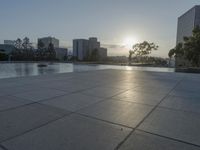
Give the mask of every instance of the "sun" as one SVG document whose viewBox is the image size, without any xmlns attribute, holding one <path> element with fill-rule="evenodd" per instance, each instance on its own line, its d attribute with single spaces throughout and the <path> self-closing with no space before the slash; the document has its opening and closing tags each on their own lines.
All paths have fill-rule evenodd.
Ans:
<svg viewBox="0 0 200 150">
<path fill-rule="evenodd" d="M 136 38 L 132 37 L 129 37 L 125 38 L 122 45 L 127 49 L 132 49 L 133 45 L 135 45 L 138 41 Z"/>
</svg>

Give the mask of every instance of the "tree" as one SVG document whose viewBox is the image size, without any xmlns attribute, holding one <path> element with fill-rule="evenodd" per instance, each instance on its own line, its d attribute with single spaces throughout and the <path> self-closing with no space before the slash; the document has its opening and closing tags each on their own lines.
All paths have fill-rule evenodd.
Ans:
<svg viewBox="0 0 200 150">
<path fill-rule="evenodd" d="M 25 60 L 33 60 L 34 58 L 34 54 L 32 44 L 31 45 L 30 41 L 28 37 L 25 37 L 22 41 L 19 37 L 15 42 L 14 45 L 16 49 L 15 49 L 12 53 L 13 60 L 20 60 L 18 61 Z"/>
<path fill-rule="evenodd" d="M 23 40 L 22 46 L 23 56 L 23 60 L 29 60 L 29 61 L 34 59 L 34 54 L 33 50 L 32 43 L 30 43 L 30 41 L 28 37 L 25 37 Z"/>
<path fill-rule="evenodd" d="M 183 45 L 184 44 L 181 43 L 177 44 L 177 46 L 175 48 L 170 50 L 168 54 L 168 55 L 171 59 L 174 55 L 174 57 L 183 56 L 184 54 Z"/>
<path fill-rule="evenodd" d="M 19 37 L 14 43 L 15 48 L 20 50 L 22 47 L 22 41 Z"/>
<path fill-rule="evenodd" d="M 190 61 L 192 65 L 196 67 L 200 67 L 200 28 L 198 25 L 193 31 L 193 35 L 190 37 L 185 37 L 184 40 L 184 48 L 183 46 L 184 51 L 184 55 L 186 59 Z"/>
<path fill-rule="evenodd" d="M 50 43 L 48 47 L 47 51 L 46 55 L 47 53 L 47 59 L 50 60 L 56 60 L 56 53 L 53 43 Z"/>
<path fill-rule="evenodd" d="M 190 62 L 192 66 L 196 67 L 200 67 L 200 27 L 198 26 L 196 26 L 193 31 L 193 32 L 192 36 L 188 37 L 184 37 L 183 42 L 184 43 L 179 43 L 175 48 L 170 50 L 168 56 L 169 54 L 169 57 L 175 56 L 176 57 L 181 57 Z"/>
<path fill-rule="evenodd" d="M 145 56 L 151 54 L 151 53 L 153 50 L 157 50 L 158 48 L 158 46 L 156 44 L 147 42 L 148 41 L 143 41 L 145 42 L 135 44 L 132 49 L 132 50 L 129 51 L 129 61 L 131 62 L 133 54 L 135 57 L 141 56 Z"/>
<path fill-rule="evenodd" d="M 0 49 L 0 61 L 7 61 L 8 59 L 8 55 L 3 52 L 2 53 Z"/>
<path fill-rule="evenodd" d="M 99 60 L 99 58 L 98 49 L 94 49 L 94 51 L 93 49 L 89 60 L 91 61 L 95 61 Z"/>
<path fill-rule="evenodd" d="M 36 52 L 35 51 L 36 60 L 44 60 L 45 58 L 45 53 L 46 49 L 45 51 L 45 46 L 43 42 L 41 41 L 43 40 L 39 40 L 37 46 L 38 48 Z"/>
</svg>

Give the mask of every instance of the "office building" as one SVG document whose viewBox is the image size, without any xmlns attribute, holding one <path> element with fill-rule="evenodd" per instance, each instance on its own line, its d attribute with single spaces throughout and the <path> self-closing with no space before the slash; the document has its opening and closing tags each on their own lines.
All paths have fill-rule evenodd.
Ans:
<svg viewBox="0 0 200 150">
<path fill-rule="evenodd" d="M 40 40 L 44 45 L 45 48 L 48 48 L 50 43 L 52 43 L 54 46 L 54 48 L 59 48 L 59 40 L 53 37 L 45 37 L 43 38 L 39 38 L 38 40 L 38 44 Z"/>
<path fill-rule="evenodd" d="M 186 37 L 192 36 L 192 32 L 195 27 L 199 25 L 200 27 L 200 5 L 196 5 L 198 6 L 195 6 L 189 10 L 181 16 L 178 19 L 177 37 L 176 44 L 181 43 L 183 43 L 183 38 Z M 177 57 L 176 60 L 176 67 L 180 67 L 189 66 L 192 65 L 182 57 Z"/>
<path fill-rule="evenodd" d="M 89 43 L 88 40 L 82 39 L 76 39 L 74 40 L 73 41 L 73 56 L 77 58 L 79 60 L 86 60 L 89 55 L 89 49 L 88 51 L 89 47 Z"/>
<path fill-rule="evenodd" d="M 92 38 L 86 39 L 77 39 L 73 40 L 73 55 L 76 59 L 81 61 L 85 60 L 89 60 L 91 56 L 93 51 L 96 50 L 97 50 L 99 58 L 100 59 L 105 59 L 107 56 L 107 49 L 103 48 L 101 48 L 100 43 L 101 42 L 98 42 L 97 38 L 93 37 Z"/>
</svg>

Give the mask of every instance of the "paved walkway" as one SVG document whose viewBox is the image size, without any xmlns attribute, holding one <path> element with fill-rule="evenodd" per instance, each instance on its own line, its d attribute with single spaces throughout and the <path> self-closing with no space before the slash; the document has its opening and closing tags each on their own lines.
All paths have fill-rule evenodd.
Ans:
<svg viewBox="0 0 200 150">
<path fill-rule="evenodd" d="M 103 70 L 99 71 L 94 71 L 78 73 L 71 73 L 7 79 L 0 80 L 0 150 L 113 150 L 117 149 L 122 150 L 200 150 L 200 75 L 190 74 L 167 73 L 132 71 L 108 70 Z"/>
</svg>

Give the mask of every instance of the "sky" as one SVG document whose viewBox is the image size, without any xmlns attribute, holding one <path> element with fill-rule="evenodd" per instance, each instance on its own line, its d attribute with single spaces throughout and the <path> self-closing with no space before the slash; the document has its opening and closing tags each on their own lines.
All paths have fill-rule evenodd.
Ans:
<svg viewBox="0 0 200 150">
<path fill-rule="evenodd" d="M 160 48 L 152 54 L 155 56 L 162 57 L 167 57 L 168 51 L 175 46 L 176 41 L 177 23 L 177 18 L 195 5 L 200 4 L 200 0 L 0 0 L 0 16 L 1 20 L 0 25 L 0 43 L 3 43 L 3 40 L 13 40 L 27 36 L 33 43 L 37 43 L 37 38 L 49 36 L 59 38 L 61 47 L 65 47 L 72 48 L 72 39 L 80 38 L 97 37 L 103 46 L 108 48 L 108 54 L 113 56 L 118 55 L 127 55 L 130 48 L 130 41 L 134 44 L 140 42 L 147 41 L 156 43 Z"/>
</svg>

